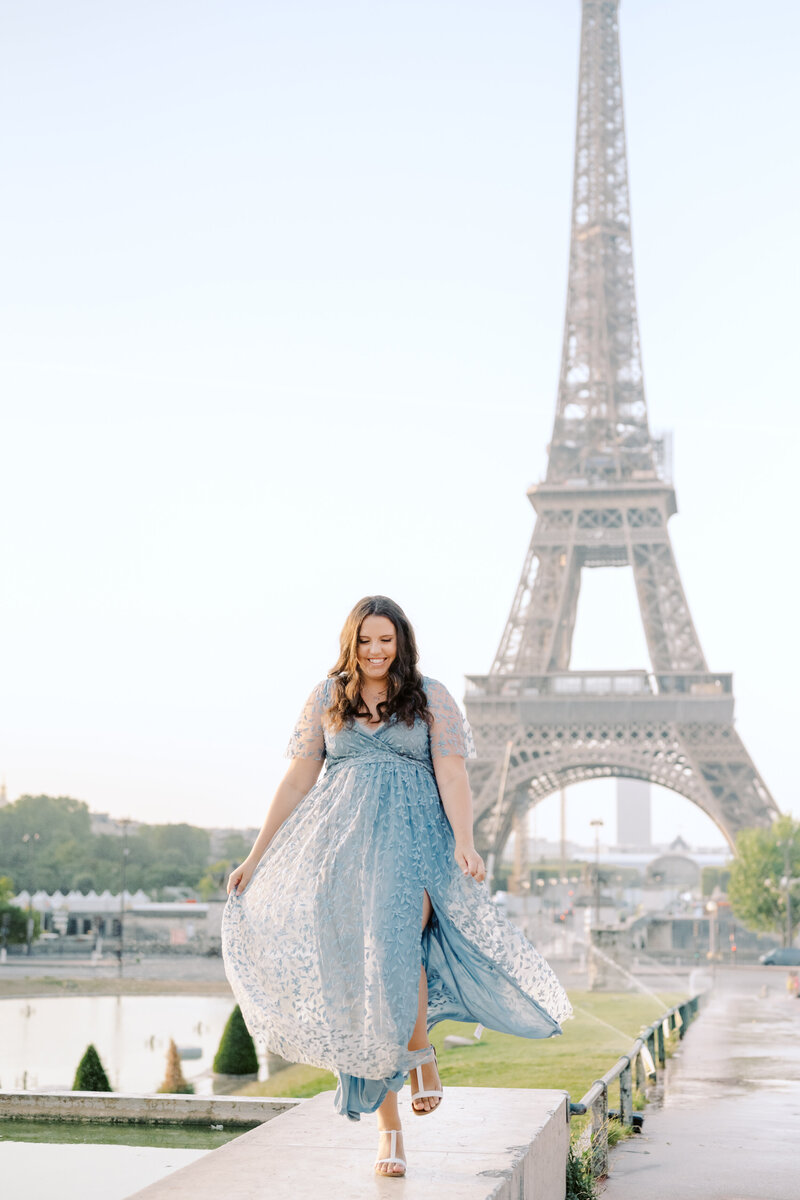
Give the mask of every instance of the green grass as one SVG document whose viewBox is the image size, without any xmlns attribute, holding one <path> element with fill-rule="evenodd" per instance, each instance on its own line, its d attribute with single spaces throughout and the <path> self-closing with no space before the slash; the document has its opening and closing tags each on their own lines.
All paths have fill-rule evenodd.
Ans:
<svg viewBox="0 0 800 1200">
<path fill-rule="evenodd" d="M 608 1121 L 606 1128 L 608 1147 L 612 1148 L 620 1142 L 633 1135 L 633 1128 L 622 1123 L 621 1119 L 613 1118 Z"/>
<path fill-rule="evenodd" d="M 684 994 L 665 993 L 658 1000 L 646 995 L 575 991 L 570 993 L 576 1016 L 565 1024 L 562 1036 L 545 1040 L 525 1039 L 488 1031 L 472 1046 L 443 1051 L 443 1042 L 448 1033 L 471 1037 L 475 1026 L 445 1022 L 434 1028 L 432 1040 L 437 1049 L 440 1073 L 444 1086 L 533 1088 L 566 1090 L 574 1102 L 626 1052 L 639 1033 L 666 1010 L 685 998 Z M 307 1097 L 336 1086 L 336 1078 L 328 1072 L 296 1064 L 262 1082 L 246 1084 L 237 1094 L 249 1095 Z"/>
</svg>

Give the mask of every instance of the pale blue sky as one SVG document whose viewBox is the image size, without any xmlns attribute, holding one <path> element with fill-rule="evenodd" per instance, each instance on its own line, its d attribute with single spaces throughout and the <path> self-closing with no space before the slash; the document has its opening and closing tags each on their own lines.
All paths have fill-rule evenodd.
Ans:
<svg viewBox="0 0 800 1200">
<path fill-rule="evenodd" d="M 0 549 L 3 576 L 1 765 L 10 793 L 71 794 L 115 815 L 216 824 L 258 823 L 283 768 L 282 751 L 301 700 L 332 663 L 344 613 L 365 592 L 386 591 L 404 605 L 418 629 L 424 668 L 462 697 L 464 674 L 488 670 L 512 597 L 533 524 L 524 489 L 542 475 L 554 408 L 565 292 L 580 10 L 578 0 L 261 2 L 255 0 L 0 3 L 0 154 L 3 165 L 0 369 L 3 401 Z M 798 321 L 797 4 L 735 0 L 622 0 L 622 47 L 638 292 L 650 423 L 673 431 L 679 512 L 670 528 L 699 635 L 712 669 L 734 672 L 738 728 L 780 806 L 800 816 L 794 741 L 798 667 L 793 515 L 800 436 L 793 351 Z M 585 572 L 574 666 L 647 666 L 628 573 Z M 679 798 L 658 798 L 654 832 L 712 839 L 712 826 Z M 607 788 L 572 793 L 569 836 L 588 839 L 593 815 L 614 823 Z M 555 833 L 555 803 L 540 809 L 539 834 Z"/>
</svg>

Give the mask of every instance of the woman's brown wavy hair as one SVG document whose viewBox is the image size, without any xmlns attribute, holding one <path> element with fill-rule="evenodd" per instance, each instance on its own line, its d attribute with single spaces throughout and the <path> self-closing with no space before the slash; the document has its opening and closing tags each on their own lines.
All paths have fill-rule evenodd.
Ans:
<svg viewBox="0 0 800 1200">
<path fill-rule="evenodd" d="M 335 681 L 332 702 L 326 713 L 326 722 L 333 731 L 352 725 L 355 717 L 370 715 L 361 695 L 362 674 L 358 661 L 358 639 L 363 621 L 367 616 L 376 615 L 388 618 L 395 627 L 397 652 L 387 675 L 387 697 L 376 708 L 381 721 L 394 717 L 411 727 L 417 715 L 429 724 L 431 719 L 420 673 L 417 667 L 419 657 L 413 628 L 399 605 L 386 596 L 366 596 L 357 603 L 348 615 L 341 633 L 339 658 L 328 674 Z"/>
</svg>

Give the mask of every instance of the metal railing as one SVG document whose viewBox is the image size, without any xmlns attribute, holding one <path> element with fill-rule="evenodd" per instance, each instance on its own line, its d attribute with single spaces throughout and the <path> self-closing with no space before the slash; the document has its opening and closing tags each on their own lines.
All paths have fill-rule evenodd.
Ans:
<svg viewBox="0 0 800 1200">
<path fill-rule="evenodd" d="M 675 1006 L 646 1028 L 636 1040 L 627 1055 L 621 1056 L 613 1067 L 594 1083 L 578 1103 L 569 1105 L 570 1117 L 590 1113 L 589 1144 L 592 1174 L 596 1179 L 608 1174 L 608 1155 L 609 1089 L 615 1080 L 619 1079 L 619 1110 L 613 1114 L 623 1124 L 632 1128 L 634 1124 L 633 1100 L 635 1088 L 644 1094 L 648 1083 L 656 1083 L 658 1070 L 666 1067 L 666 1041 L 676 1030 L 681 1040 L 692 1020 L 697 1016 L 704 996 L 699 994 Z"/>
</svg>

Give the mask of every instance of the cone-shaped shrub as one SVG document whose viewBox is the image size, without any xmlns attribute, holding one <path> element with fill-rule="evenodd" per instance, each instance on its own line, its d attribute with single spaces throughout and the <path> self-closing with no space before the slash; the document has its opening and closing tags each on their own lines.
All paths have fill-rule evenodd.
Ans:
<svg viewBox="0 0 800 1200">
<path fill-rule="evenodd" d="M 214 1071 L 220 1074 L 241 1075 L 258 1074 L 258 1061 L 254 1042 L 247 1028 L 238 1005 L 234 1009 L 225 1027 L 213 1065 Z"/>
<path fill-rule="evenodd" d="M 72 1090 L 79 1091 L 89 1091 L 108 1092 L 112 1091 L 109 1081 L 98 1054 L 93 1044 L 89 1044 L 78 1066 L 73 1084 Z"/>
<path fill-rule="evenodd" d="M 159 1093 L 193 1094 L 195 1089 L 193 1085 L 187 1082 L 183 1074 L 178 1049 L 173 1039 L 171 1038 L 167 1055 L 167 1066 L 164 1080 L 158 1089 Z"/>
</svg>

